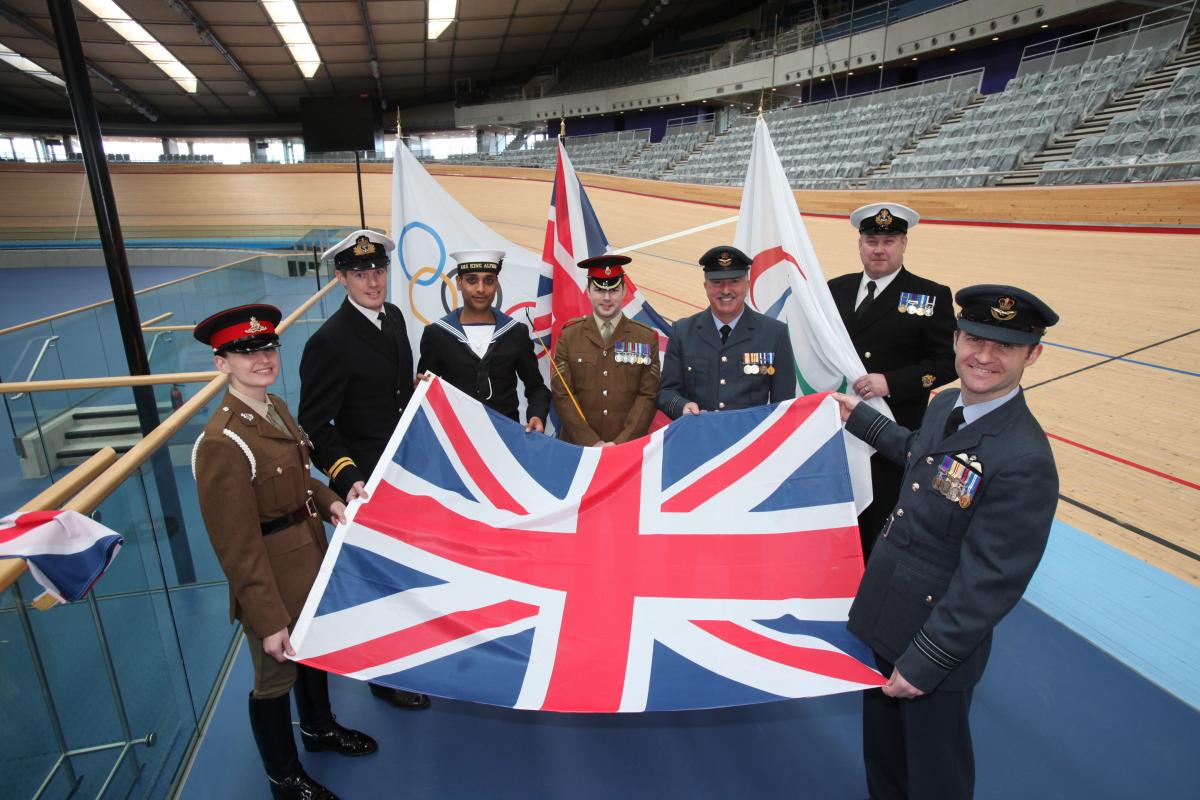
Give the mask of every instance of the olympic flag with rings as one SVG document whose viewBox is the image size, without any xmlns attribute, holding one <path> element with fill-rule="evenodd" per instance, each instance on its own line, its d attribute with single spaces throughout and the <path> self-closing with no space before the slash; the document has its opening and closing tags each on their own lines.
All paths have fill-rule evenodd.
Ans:
<svg viewBox="0 0 1200 800">
<path fill-rule="evenodd" d="M 461 305 L 455 283 L 456 265 L 448 254 L 462 250 L 500 250 L 506 252 L 496 304 L 498 309 L 522 322 L 533 321 L 534 345 L 547 381 L 549 364 L 542 342 L 548 344 L 566 320 L 589 311 L 581 269 L 570 269 L 577 261 L 606 252 L 609 244 L 561 143 L 556 178 L 551 195 L 547 239 L 550 256 L 536 254 L 499 235 L 464 208 L 440 186 L 402 143 L 395 150 L 392 181 L 392 236 L 397 245 L 392 257 L 391 301 L 405 313 L 412 351 L 417 352 L 423 328 Z M 660 331 L 660 348 L 665 349 L 669 326 L 646 302 L 644 296 L 631 283 L 624 307 L 625 314 Z"/>
</svg>

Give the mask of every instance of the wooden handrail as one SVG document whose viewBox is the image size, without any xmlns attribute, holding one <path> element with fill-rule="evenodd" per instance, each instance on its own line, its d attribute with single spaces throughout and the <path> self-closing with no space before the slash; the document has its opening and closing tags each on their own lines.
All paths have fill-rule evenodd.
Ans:
<svg viewBox="0 0 1200 800">
<path fill-rule="evenodd" d="M 116 460 L 117 455 L 113 447 L 105 447 L 77 466 L 65 476 L 45 489 L 18 509 L 20 513 L 58 508 L 99 475 Z M 28 568 L 24 559 L 15 558 L 0 560 L 0 592 L 4 591 L 16 581 Z"/>
<path fill-rule="evenodd" d="M 155 324 L 171 317 L 172 317 L 174 312 L 168 311 L 147 320 L 140 325 L 144 332 L 147 328 L 147 327 Z"/>
<path fill-rule="evenodd" d="M 142 331 L 147 333 L 158 332 L 191 331 L 194 329 L 195 325 L 166 325 L 162 326 L 154 325 L 142 325 Z"/>
<path fill-rule="evenodd" d="M 100 474 L 73 496 L 62 508 L 89 515 L 127 478 L 134 472 L 160 447 L 164 444 L 226 386 L 227 376 L 218 372 L 210 381 L 128 451 L 102 470 Z M 277 331 L 282 333 L 337 284 L 329 282 L 277 325 Z M 25 563 L 22 559 L 0 560 L 0 591 L 3 591 L 25 571 Z M 207 373 L 183 373 L 172 376 L 136 376 L 161 381 L 165 378 L 187 376 L 194 380 Z M 18 384 L 0 384 L 1 388 Z M 127 377 L 121 380 L 129 381 L 135 379 Z"/>
<path fill-rule="evenodd" d="M 87 389 L 111 388 L 180 383 L 193 383 L 211 381 L 219 374 L 213 371 L 172 373 L 131 376 L 121 376 L 33 381 L 6 383 L 0 382 L 0 394 Z"/>
</svg>

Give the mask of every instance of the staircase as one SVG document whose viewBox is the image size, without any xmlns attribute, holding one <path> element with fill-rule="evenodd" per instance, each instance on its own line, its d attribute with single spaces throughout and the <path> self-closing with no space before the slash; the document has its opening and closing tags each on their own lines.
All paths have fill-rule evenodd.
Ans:
<svg viewBox="0 0 1200 800">
<path fill-rule="evenodd" d="M 669 180 L 669 176 L 673 173 L 675 169 L 687 162 L 690 158 L 706 149 L 716 141 L 716 134 L 710 134 L 706 140 L 700 143 L 690 151 L 686 153 L 679 159 L 671 163 L 659 176 L 659 180 Z"/>
<path fill-rule="evenodd" d="M 1200 65 L 1200 33 L 1193 32 L 1181 53 L 1162 67 L 1151 73 L 1119 98 L 1111 101 L 1098 111 L 1087 117 L 1073 130 L 1056 138 L 1042 150 L 1024 162 L 1019 168 L 1003 178 L 998 185 L 1005 186 L 1036 184 L 1044 166 L 1051 161 L 1064 161 L 1070 159 L 1077 143 L 1085 137 L 1104 135 L 1112 119 L 1119 113 L 1136 110 L 1146 95 L 1151 92 L 1169 87 L 1179 72 L 1186 67 Z"/>
<path fill-rule="evenodd" d="M 945 126 L 960 122 L 966 113 L 982 105 L 987 100 L 987 96 L 981 95 L 976 95 L 964 106 L 954 111 L 943 120 L 936 122 L 921 135 L 896 152 L 890 154 L 884 161 L 868 170 L 862 179 L 850 182 L 850 188 L 872 188 L 879 183 L 874 179 L 886 177 L 890 175 L 892 163 L 901 156 L 912 154 L 922 142 L 935 139 Z"/>
<path fill-rule="evenodd" d="M 62 446 L 56 450 L 54 456 L 59 466 L 78 464 L 105 447 L 111 447 L 119 454 L 127 451 L 142 438 L 137 412 L 133 405 L 75 411 L 71 413 L 71 424 L 64 433 Z M 160 414 L 170 414 L 171 408 L 160 408 Z"/>
</svg>

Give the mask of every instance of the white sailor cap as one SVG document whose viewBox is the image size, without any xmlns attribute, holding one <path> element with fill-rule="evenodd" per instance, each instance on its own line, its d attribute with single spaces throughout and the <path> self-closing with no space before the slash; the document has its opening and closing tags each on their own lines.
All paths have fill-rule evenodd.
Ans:
<svg viewBox="0 0 1200 800">
<path fill-rule="evenodd" d="M 490 250 L 470 250 L 451 253 L 450 257 L 457 263 L 459 275 L 472 272 L 484 272 L 499 273 L 505 255 L 504 251 Z"/>
<path fill-rule="evenodd" d="M 887 234 L 904 234 L 919 223 L 920 216 L 915 210 L 901 204 L 890 202 L 883 202 L 865 205 L 853 211 L 850 216 L 850 223 L 862 234 L 882 235 Z"/>
</svg>

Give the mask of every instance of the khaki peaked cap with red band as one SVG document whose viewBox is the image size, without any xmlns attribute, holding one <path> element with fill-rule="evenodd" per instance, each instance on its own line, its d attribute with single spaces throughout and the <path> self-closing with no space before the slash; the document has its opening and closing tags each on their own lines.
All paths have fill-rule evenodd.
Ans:
<svg viewBox="0 0 1200 800">
<path fill-rule="evenodd" d="M 192 333 L 195 339 L 211 347 L 215 356 L 230 352 L 245 354 L 261 350 L 278 348 L 281 344 L 276 329 L 282 318 L 282 313 L 277 307 L 265 304 L 251 304 L 223 310 L 212 315 L 195 326 Z"/>
</svg>

